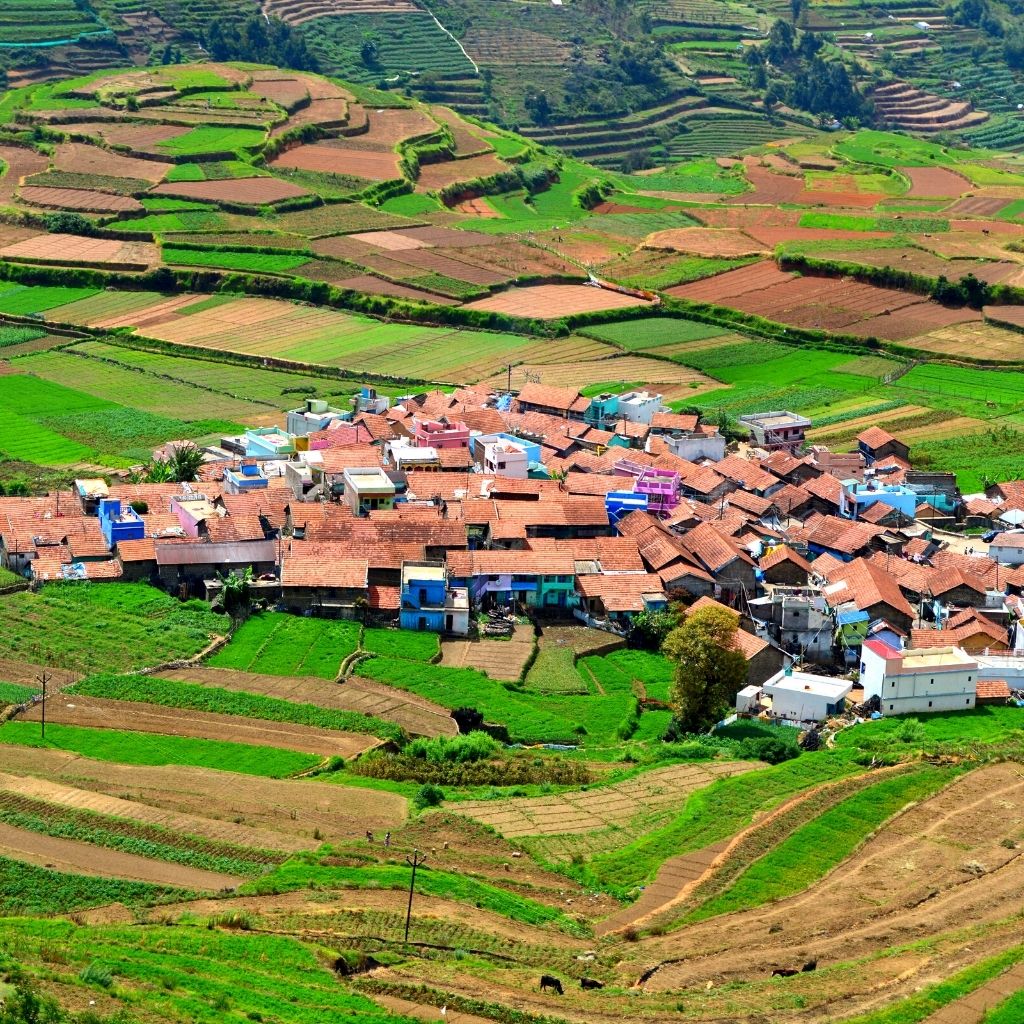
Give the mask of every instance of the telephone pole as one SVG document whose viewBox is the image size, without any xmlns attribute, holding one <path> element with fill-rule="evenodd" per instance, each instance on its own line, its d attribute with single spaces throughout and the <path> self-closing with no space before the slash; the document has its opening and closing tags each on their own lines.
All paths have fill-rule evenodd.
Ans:
<svg viewBox="0 0 1024 1024">
<path fill-rule="evenodd" d="M 37 680 L 41 685 L 42 694 L 41 709 L 41 739 L 45 739 L 45 729 L 46 721 L 45 714 L 47 690 L 47 685 L 51 677 L 49 673 L 44 670 Z"/>
<path fill-rule="evenodd" d="M 426 858 L 420 855 L 419 849 L 414 849 L 412 856 L 406 856 L 406 860 L 412 869 L 409 891 L 409 895 L 405 927 L 404 942 L 408 944 L 408 939 L 410 927 L 411 914 L 417 868 L 425 863 Z"/>
</svg>

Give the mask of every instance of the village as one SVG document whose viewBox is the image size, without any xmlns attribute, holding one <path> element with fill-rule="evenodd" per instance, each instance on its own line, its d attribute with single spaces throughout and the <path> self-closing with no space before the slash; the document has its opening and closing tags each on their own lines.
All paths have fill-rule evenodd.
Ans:
<svg viewBox="0 0 1024 1024">
<path fill-rule="evenodd" d="M 659 395 L 641 391 L 585 397 L 573 389 L 529 383 L 516 394 L 469 388 L 388 399 L 365 385 L 347 410 L 310 397 L 279 426 L 256 427 L 204 449 L 196 481 L 139 484 L 128 475 L 77 479 L 73 492 L 0 499 L 0 559 L 32 587 L 51 581 L 147 581 L 176 596 L 222 602 L 226 581 L 241 577 L 260 605 L 307 616 L 342 618 L 456 637 L 510 635 L 516 622 L 573 621 L 629 639 L 637 616 L 676 607 L 724 606 L 736 614 L 735 646 L 747 661 L 747 686 L 736 696 L 737 713 L 795 724 L 818 722 L 851 707 L 876 716 L 949 711 L 1008 701 L 1024 686 L 1024 530 L 1024 483 L 991 485 L 983 495 L 961 495 L 954 474 L 915 471 L 909 446 L 877 426 L 862 432 L 852 453 L 804 443 L 811 420 L 780 409 L 742 417 L 731 426 L 735 441 L 697 415 L 669 411 Z M 153 453 L 158 462 L 193 444 L 182 439 Z"/>
</svg>

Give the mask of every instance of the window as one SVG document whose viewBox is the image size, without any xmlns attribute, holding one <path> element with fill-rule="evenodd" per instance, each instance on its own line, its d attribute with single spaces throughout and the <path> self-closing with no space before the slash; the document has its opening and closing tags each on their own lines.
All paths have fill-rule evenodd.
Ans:
<svg viewBox="0 0 1024 1024">
<path fill-rule="evenodd" d="M 860 667 L 860 672 L 863 673 L 866 671 L 866 663 L 862 661 Z"/>
<path fill-rule="evenodd" d="M 894 710 L 894 705 L 890 703 L 889 708 L 890 711 Z"/>
<path fill-rule="evenodd" d="M 972 682 L 972 678 L 969 674 L 967 678 L 968 683 Z"/>
<path fill-rule="evenodd" d="M 893 680 L 890 684 L 891 688 L 895 688 L 896 684 L 895 680 Z"/>
<path fill-rule="evenodd" d="M 971 703 L 971 699 L 969 696 L 966 701 L 966 704 L 969 706 Z"/>
<path fill-rule="evenodd" d="M 934 678 L 931 678 L 930 681 L 930 685 L 933 685 L 934 683 Z"/>
<path fill-rule="evenodd" d="M 933 702 L 931 701 L 928 702 L 928 706 L 930 709 L 933 705 Z"/>
</svg>

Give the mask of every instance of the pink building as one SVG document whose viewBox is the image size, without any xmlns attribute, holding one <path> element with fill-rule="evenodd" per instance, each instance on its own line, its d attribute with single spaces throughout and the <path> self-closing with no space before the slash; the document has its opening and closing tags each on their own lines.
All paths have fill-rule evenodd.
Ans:
<svg viewBox="0 0 1024 1024">
<path fill-rule="evenodd" d="M 469 449 L 470 432 L 468 426 L 462 421 L 451 421 L 443 417 L 436 420 L 414 420 L 413 440 L 416 447 L 431 447 L 437 449 Z"/>
<path fill-rule="evenodd" d="M 614 465 L 615 475 L 629 476 L 634 479 L 633 492 L 647 496 L 648 502 L 648 512 L 661 518 L 667 518 L 671 512 L 679 503 L 680 477 L 676 471 L 645 466 L 628 459 L 621 459 Z"/>
</svg>

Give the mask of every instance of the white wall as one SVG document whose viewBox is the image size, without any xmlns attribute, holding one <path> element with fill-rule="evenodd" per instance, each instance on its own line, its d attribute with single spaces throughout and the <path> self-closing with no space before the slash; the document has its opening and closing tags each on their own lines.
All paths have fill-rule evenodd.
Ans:
<svg viewBox="0 0 1024 1024">
<path fill-rule="evenodd" d="M 1024 564 L 1024 548 L 1017 546 L 1005 546 L 994 544 L 990 544 L 988 553 L 990 557 L 1001 563 L 1015 566 Z"/>
<path fill-rule="evenodd" d="M 882 715 L 891 715 L 960 710 L 974 707 L 979 669 L 973 666 L 935 666 L 916 672 L 885 674 L 886 661 L 865 646 L 862 651 L 862 664 L 861 681 L 866 697 L 880 696 Z"/>
</svg>

